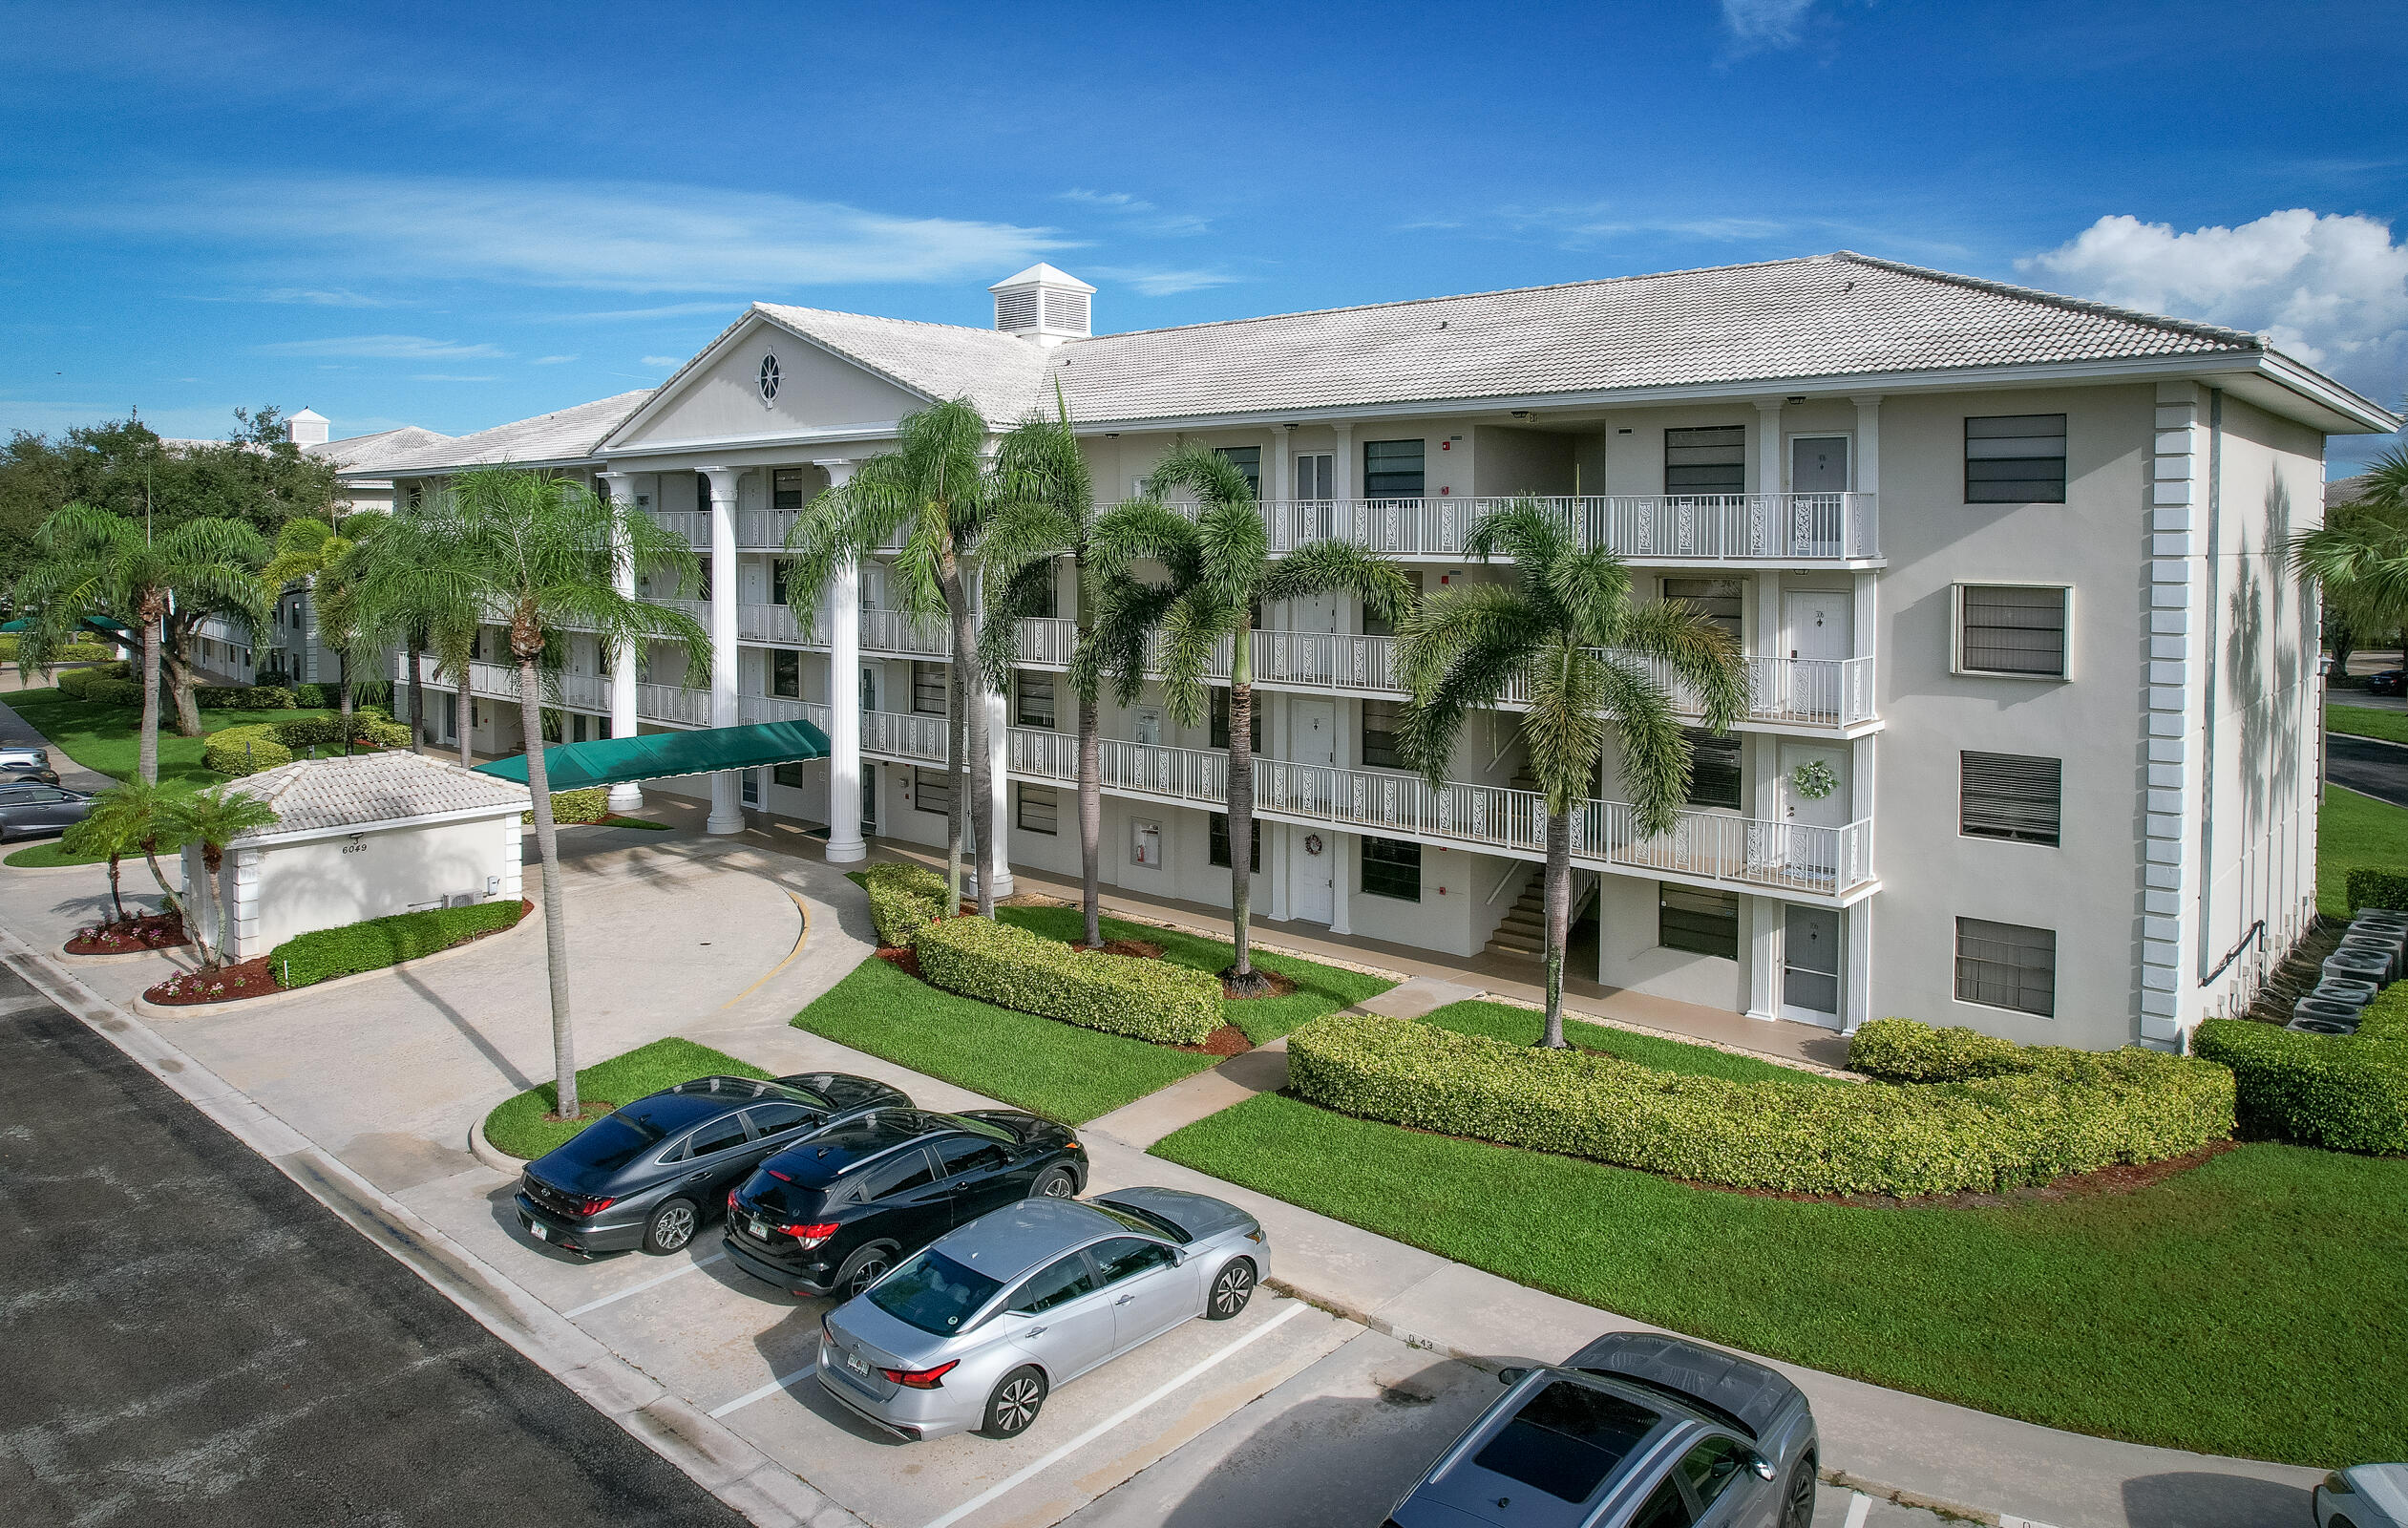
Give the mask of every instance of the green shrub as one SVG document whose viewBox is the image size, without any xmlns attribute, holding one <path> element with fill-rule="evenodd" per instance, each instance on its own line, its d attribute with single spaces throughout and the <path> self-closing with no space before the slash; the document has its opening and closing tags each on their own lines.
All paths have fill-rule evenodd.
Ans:
<svg viewBox="0 0 2408 1528">
<path fill-rule="evenodd" d="M 54 650 L 52 656 L 53 663 L 76 663 L 108 662 L 118 658 L 116 648 L 100 642 L 88 640 L 74 640 Z M 0 634 L 0 662 L 13 662 L 18 658 L 20 638 L 15 634 Z"/>
<path fill-rule="evenodd" d="M 922 977 L 938 987 L 1013 1009 L 1157 1043 L 1199 1045 L 1221 1027 L 1221 987 L 1215 975 L 1161 961 L 1076 951 L 1066 944 L 986 919 L 971 917 L 938 922 L 919 932 L 914 945 Z"/>
<path fill-rule="evenodd" d="M 270 769 L 291 761 L 294 755 L 276 736 L 277 724 L 261 723 L 229 727 L 210 735 L 204 744 L 203 762 L 207 769 L 231 776 L 241 776 Z"/>
<path fill-rule="evenodd" d="M 609 815 L 607 787 L 589 788 L 551 792 L 550 799 L 555 825 L 572 825 L 598 822 Z M 522 824 L 533 825 L 534 817 L 532 811 L 522 814 Z"/>
<path fill-rule="evenodd" d="M 1582 1157 L 1697 1181 L 1785 1192 L 1910 1196 L 2000 1189 L 2110 1165 L 2165 1159 L 2228 1135 L 2233 1120 L 2232 1076 L 2219 1066 L 2140 1049 L 2101 1053 L 2028 1047 L 2023 1071 L 1960 1083 L 1914 1086 L 1873 1082 L 1843 1088 L 1670 1073 L 1586 1051 L 1548 1051 L 1401 1020 L 1337 1014 L 1314 1021 L 1289 1037 L 1290 1086 L 1303 1097 L 1347 1114 L 1457 1135 Z"/>
<path fill-rule="evenodd" d="M 946 879 L 922 866 L 893 861 L 873 866 L 862 876 L 879 945 L 892 948 L 909 948 L 919 932 L 943 917 L 947 893 Z"/>
<path fill-rule="evenodd" d="M 1889 1082 L 1924 1083 L 1965 1081 L 2027 1070 L 2031 1064 L 2015 1042 L 1961 1027 L 1940 1029 L 1904 1018 L 1887 1018 L 1863 1024 L 1851 1039 L 1848 1063 L 1852 1070 Z"/>
<path fill-rule="evenodd" d="M 204 709 L 289 710 L 296 706 L 294 692 L 287 688 L 267 686 L 196 686 L 196 702 Z"/>
<path fill-rule="evenodd" d="M 2408 873 L 2362 865 L 2350 868 L 2345 879 L 2345 891 L 2349 911 L 2354 914 L 2363 907 L 2371 906 L 2408 912 Z"/>
<path fill-rule="evenodd" d="M 388 916 L 332 929 L 312 931 L 285 942 L 268 952 L 269 967 L 287 987 L 306 987 L 336 977 L 383 968 L 401 961 L 422 957 L 482 934 L 515 926 L 525 909 L 519 901 L 510 900 Z"/>
<path fill-rule="evenodd" d="M 297 706 L 306 709 L 326 708 L 335 703 L 328 687 L 315 684 L 303 684 L 293 687 Z"/>
<path fill-rule="evenodd" d="M 339 751 L 344 747 L 347 733 L 344 717 L 334 714 L 301 717 L 272 724 L 277 740 L 297 753 L 312 749 Z M 412 741 L 408 728 L 391 721 L 384 713 L 371 708 L 354 711 L 347 732 L 354 743 L 379 748 L 407 747 Z"/>
<path fill-rule="evenodd" d="M 2228 1066 L 2236 1077 L 2239 1117 L 2249 1128 L 2332 1149 L 2380 1155 L 2408 1155 L 2408 983 L 2387 987 L 2363 1012 L 2355 1034 L 2323 1035 L 2292 1030 L 2252 1020 L 2210 1020 L 2201 1023 L 2193 1036 L 2194 1054 Z"/>
<path fill-rule="evenodd" d="M 74 698 L 96 704 L 137 706 L 142 703 L 141 682 L 127 676 L 125 664 L 117 663 L 90 668 L 66 670 L 57 676 L 56 687 L 61 692 Z"/>
</svg>

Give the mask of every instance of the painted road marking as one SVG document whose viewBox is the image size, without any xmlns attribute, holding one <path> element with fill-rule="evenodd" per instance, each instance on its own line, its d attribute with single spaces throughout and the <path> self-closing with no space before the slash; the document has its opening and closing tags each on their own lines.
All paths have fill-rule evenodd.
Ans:
<svg viewBox="0 0 2408 1528">
<path fill-rule="evenodd" d="M 1872 1499 L 1863 1493 L 1852 1493 L 1842 1528 L 1865 1528 Z"/>
<path fill-rule="evenodd" d="M 573 1319 L 645 1291 L 702 1268 L 726 1260 L 727 1254 L 722 1252 L 712 1254 L 680 1268 L 620 1291 L 592 1301 L 564 1312 L 565 1317 Z"/>
<path fill-rule="evenodd" d="M 925 1528 L 948 1528 L 1037 1475 L 1184 1387 L 1214 1367 L 1311 1307 L 1299 1300 L 1258 1327 L 1188 1369 L 1162 1386 L 968 1501 L 928 1523 Z"/>
<path fill-rule="evenodd" d="M 781 1391 L 815 1372 L 815 1361 L 792 1372 L 778 1376 L 770 1383 L 712 1410 L 707 1414 L 713 1419 L 722 1418 L 752 1403 Z"/>
</svg>

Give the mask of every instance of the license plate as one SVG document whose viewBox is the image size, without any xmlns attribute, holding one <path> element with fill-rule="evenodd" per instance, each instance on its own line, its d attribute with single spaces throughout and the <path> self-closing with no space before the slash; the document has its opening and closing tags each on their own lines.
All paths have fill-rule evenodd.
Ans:
<svg viewBox="0 0 2408 1528">
<path fill-rule="evenodd" d="M 541 1222 L 530 1222 L 529 1229 L 533 1237 L 539 1241 L 548 1241 L 548 1228 Z"/>
<path fill-rule="evenodd" d="M 745 1228 L 748 1233 L 755 1238 L 767 1242 L 769 1233 L 763 1223 L 758 1221 L 747 1221 Z"/>
<path fill-rule="evenodd" d="M 845 1367 L 866 1379 L 870 1374 L 871 1369 L 864 1360 L 855 1354 L 848 1353 L 844 1356 Z"/>
</svg>

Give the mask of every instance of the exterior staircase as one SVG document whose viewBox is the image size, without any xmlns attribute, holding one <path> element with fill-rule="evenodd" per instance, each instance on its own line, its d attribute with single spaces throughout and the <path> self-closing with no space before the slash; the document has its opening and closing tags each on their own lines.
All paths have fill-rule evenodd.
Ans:
<svg viewBox="0 0 2408 1528">
<path fill-rule="evenodd" d="M 1532 865 L 1517 901 L 1510 906 L 1485 946 L 1486 953 L 1534 961 L 1542 959 L 1545 947 L 1544 866 Z M 1574 869 L 1569 923 L 1577 923 L 1588 899 L 1595 890 L 1595 877 Z"/>
</svg>

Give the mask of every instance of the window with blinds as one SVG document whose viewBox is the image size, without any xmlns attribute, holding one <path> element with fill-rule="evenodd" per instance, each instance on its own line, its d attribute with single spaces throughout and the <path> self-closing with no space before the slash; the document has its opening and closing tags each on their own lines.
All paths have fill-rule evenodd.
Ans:
<svg viewBox="0 0 2408 1528">
<path fill-rule="evenodd" d="M 1261 492 L 1260 471 L 1261 467 L 1261 448 L 1254 446 L 1215 448 L 1215 453 L 1235 466 L 1245 476 L 1250 491 L 1259 499 Z"/>
<path fill-rule="evenodd" d="M 1050 730 L 1056 727 L 1055 690 L 1051 673 L 1023 669 L 1015 671 L 1015 725 Z"/>
<path fill-rule="evenodd" d="M 1961 753 L 1960 830 L 1964 835 L 2055 846 L 2059 843 L 2061 802 L 2061 760 L 2058 758 L 1969 752 Z"/>
<path fill-rule="evenodd" d="M 1968 503 L 2065 502 L 2066 496 L 2066 415 L 2059 414 L 1976 417 L 1965 419 L 1965 499 Z"/>
<path fill-rule="evenodd" d="M 1213 813 L 1209 816 L 1209 862 L 1215 867 L 1232 868 L 1231 838 L 1227 814 Z M 1252 821 L 1252 849 L 1250 857 L 1250 872 L 1260 873 L 1261 820 L 1257 818 Z"/>
<path fill-rule="evenodd" d="M 915 767 L 912 772 L 912 789 L 913 804 L 916 810 L 940 815 L 950 815 L 953 799 L 951 777 L 941 769 Z"/>
<path fill-rule="evenodd" d="M 1740 580 L 1709 578 L 1668 578 L 1661 580 L 1661 593 L 1664 600 L 1685 602 L 1703 614 L 1708 621 L 1737 641 L 1743 637 L 1743 586 Z"/>
<path fill-rule="evenodd" d="M 1659 882 L 1659 915 L 1658 944 L 1666 948 L 1735 960 L 1738 954 L 1740 902 L 1737 892 L 1713 891 Z"/>
<path fill-rule="evenodd" d="M 1959 623 L 1958 664 L 1959 671 L 2062 679 L 2067 673 L 2069 588 L 2059 586 L 1961 584 L 1957 585 Z"/>
<path fill-rule="evenodd" d="M 1422 861 L 1423 846 L 1418 842 L 1363 837 L 1361 840 L 1361 889 L 1366 894 L 1416 902 L 1421 900 Z"/>
<path fill-rule="evenodd" d="M 1740 810 L 1743 804 L 1742 738 L 1732 734 L 1718 735 L 1701 729 L 1683 729 L 1692 748 L 1690 785 L 1687 800 L 1693 806 Z"/>
<path fill-rule="evenodd" d="M 769 669 L 769 694 L 774 697 L 799 699 L 801 688 L 800 671 L 800 653 L 790 649 L 771 649 L 768 656 Z"/>
<path fill-rule="evenodd" d="M 1425 441 L 1424 440 L 1369 441 L 1364 444 L 1363 498 L 1374 499 L 1420 498 L 1425 492 Z"/>
<path fill-rule="evenodd" d="M 1955 994 L 1957 1000 L 2054 1018 L 2055 931 L 1968 918 L 1956 919 Z"/>
<path fill-rule="evenodd" d="M 800 510 L 804 505 L 807 498 L 803 469 L 775 469 L 772 474 L 772 508 L 780 510 Z"/>
<path fill-rule="evenodd" d="M 1396 741 L 1405 709 L 1405 703 L 1366 698 L 1362 704 L 1362 728 L 1359 758 L 1362 768 L 1403 770 L 1409 768 L 1402 755 Z"/>
<path fill-rule="evenodd" d="M 948 665 L 915 660 L 911 666 L 912 710 L 919 714 L 947 715 L 948 683 Z"/>
<path fill-rule="evenodd" d="M 1054 789 L 1016 783 L 1016 826 L 1022 831 L 1046 836 L 1056 836 L 1058 832 L 1058 796 Z"/>
<path fill-rule="evenodd" d="M 1666 429 L 1665 434 L 1665 491 L 1668 495 L 1684 496 L 1739 494 L 1744 492 L 1746 430 L 1743 426 Z"/>
</svg>

